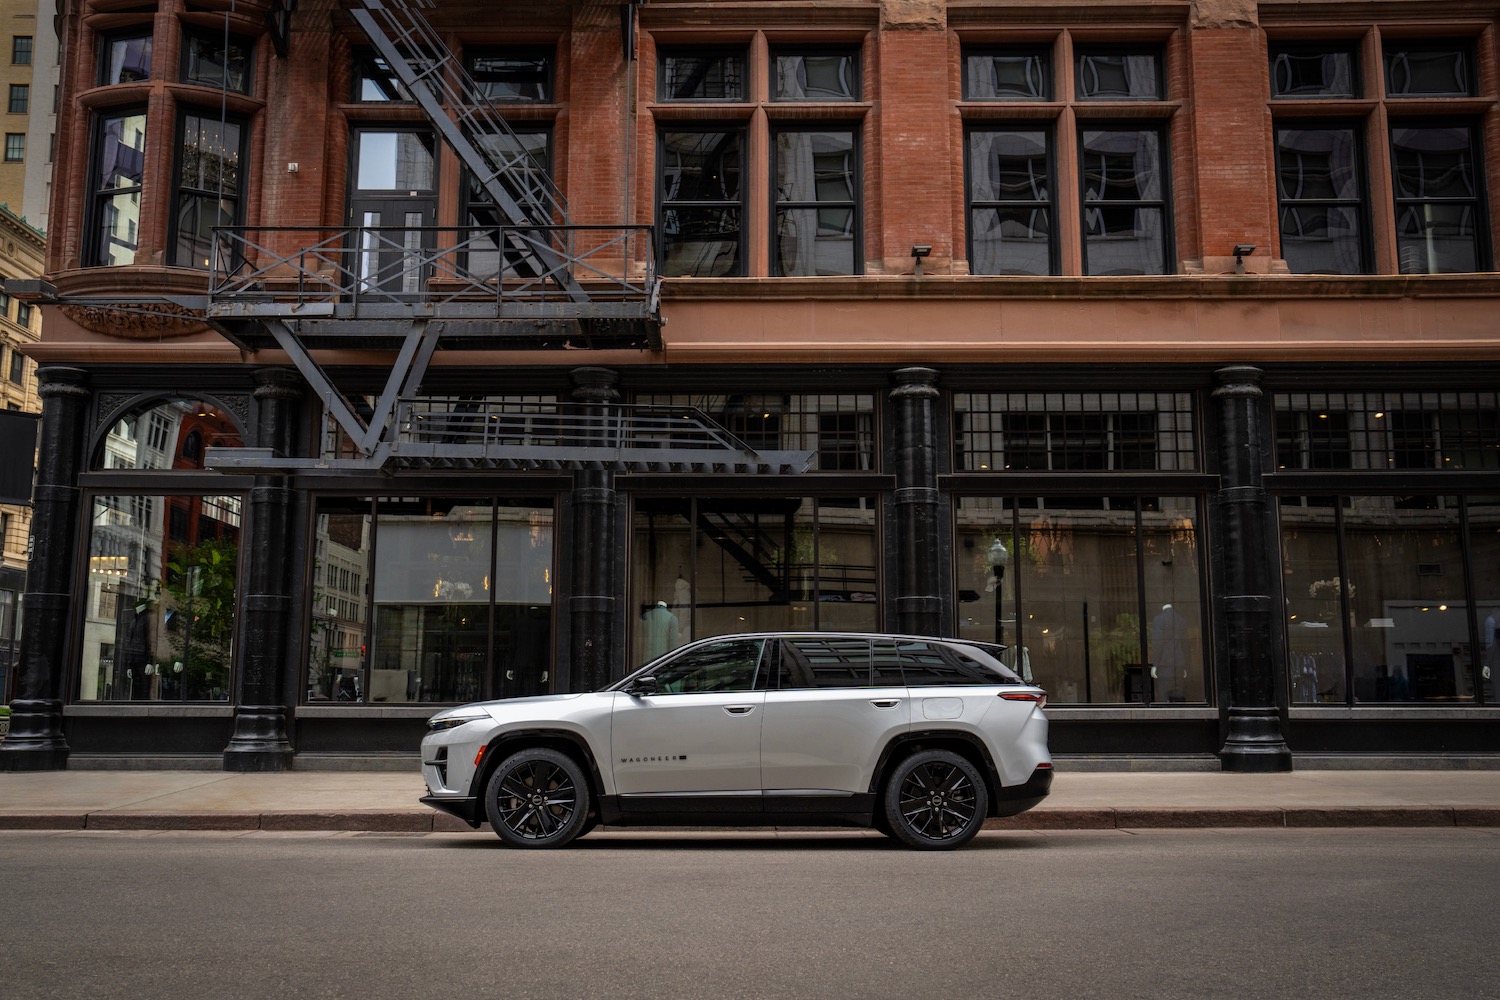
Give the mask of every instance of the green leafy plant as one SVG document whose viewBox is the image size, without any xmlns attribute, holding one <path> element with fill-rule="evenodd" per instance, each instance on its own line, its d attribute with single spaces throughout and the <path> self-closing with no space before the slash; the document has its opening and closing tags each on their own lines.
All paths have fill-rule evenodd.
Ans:
<svg viewBox="0 0 1500 1000">
<path fill-rule="evenodd" d="M 238 545 L 231 539 L 208 539 L 193 545 L 177 545 L 171 551 L 166 564 L 167 576 L 163 586 L 174 621 L 168 631 L 168 640 L 183 668 L 183 678 L 190 698 L 227 687 L 232 647 L 236 593 Z"/>
</svg>

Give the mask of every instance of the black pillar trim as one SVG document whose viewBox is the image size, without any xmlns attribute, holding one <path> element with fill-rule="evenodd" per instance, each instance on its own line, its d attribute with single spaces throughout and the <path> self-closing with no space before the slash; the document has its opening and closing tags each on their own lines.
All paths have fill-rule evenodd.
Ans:
<svg viewBox="0 0 1500 1000">
<path fill-rule="evenodd" d="M 295 496 L 287 476 L 256 476 L 248 497 L 249 563 L 246 576 L 247 592 L 241 599 L 238 637 L 242 650 L 231 738 L 223 751 L 223 770 L 239 772 L 272 772 L 290 770 L 294 753 L 288 736 L 284 662 L 291 628 L 292 597 L 287 553 L 291 539 L 291 522 Z M 254 396 L 258 404 L 257 443 L 283 456 L 289 451 L 296 406 L 303 397 L 302 383 L 296 372 L 285 369 L 265 369 L 254 372 Z"/>
<path fill-rule="evenodd" d="M 0 744 L 0 771 L 45 771 L 66 769 L 69 751 L 62 727 L 66 654 L 71 628 L 72 593 L 82 493 L 77 484 L 84 456 L 87 409 L 92 396 L 87 371 L 73 367 L 46 366 L 37 370 L 42 407 L 38 464 L 34 491 L 31 543 L 17 673 L 9 733 Z"/>
<path fill-rule="evenodd" d="M 1231 366 L 1216 371 L 1212 398 L 1218 408 L 1221 487 L 1212 500 L 1218 528 L 1215 542 L 1223 575 L 1215 603 L 1229 683 L 1225 698 L 1225 741 L 1219 753 L 1223 770 L 1237 772 L 1282 772 L 1292 770 L 1292 755 L 1283 735 L 1282 714 L 1276 703 L 1276 658 L 1281 655 L 1274 626 L 1271 584 L 1274 569 L 1262 464 L 1263 393 L 1259 385 L 1264 372 L 1252 366 Z"/>
<path fill-rule="evenodd" d="M 573 472 L 573 486 L 568 499 L 571 550 L 569 563 L 571 570 L 567 615 L 569 642 L 568 671 L 559 677 L 559 689 L 570 691 L 596 691 L 615 679 L 619 660 L 614 634 L 618 617 L 617 594 L 624 593 L 624 579 L 616 579 L 617 553 L 616 523 L 619 504 L 615 472 L 603 469 L 581 469 Z M 572 391 L 573 409 L 582 414 L 601 415 L 603 408 L 619 400 L 618 373 L 608 368 L 582 367 L 569 373 L 575 387 Z"/>
<path fill-rule="evenodd" d="M 938 373 L 931 368 L 914 367 L 897 370 L 892 377 L 896 384 L 889 394 L 894 410 L 894 436 L 892 462 L 897 485 L 891 495 L 896 569 L 891 605 L 895 614 L 895 631 L 917 635 L 942 635 L 946 546 L 940 544 L 939 533 L 943 525 L 941 492 L 937 489 L 938 450 L 936 408 L 940 394 L 936 386 Z"/>
</svg>

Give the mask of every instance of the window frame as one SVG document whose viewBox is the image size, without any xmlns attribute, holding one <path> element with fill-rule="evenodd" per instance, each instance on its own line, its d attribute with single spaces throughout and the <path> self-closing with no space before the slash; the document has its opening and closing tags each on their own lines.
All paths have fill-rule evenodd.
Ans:
<svg viewBox="0 0 1500 1000">
<path fill-rule="evenodd" d="M 736 267 L 726 277 L 746 277 L 750 272 L 748 231 L 749 185 L 748 180 L 749 124 L 740 120 L 716 123 L 689 123 L 659 122 L 656 132 L 655 222 L 658 234 L 658 272 L 664 277 L 676 276 L 667 273 L 668 250 L 666 216 L 673 206 L 682 205 L 695 208 L 733 207 L 739 212 L 740 224 L 736 240 Z M 738 135 L 739 143 L 737 168 L 739 175 L 737 200 L 667 199 L 664 170 L 666 138 L 669 134 L 685 134 L 689 133 L 734 133 Z"/>
<path fill-rule="evenodd" d="M 8 98 L 8 114 L 29 114 L 30 96 L 30 84 L 11 83 L 9 87 Z"/>
<path fill-rule="evenodd" d="M 225 115 L 219 118 L 210 117 L 204 110 L 191 106 L 180 106 L 177 111 L 173 157 L 173 196 L 167 244 L 170 266 L 207 270 L 210 266 L 182 262 L 179 258 L 181 231 L 181 221 L 185 199 L 192 197 L 199 202 L 215 199 L 221 202 L 232 198 L 234 205 L 233 218 L 229 225 L 242 225 L 245 213 L 245 172 L 248 165 L 249 121 L 237 116 Z M 239 133 L 238 168 L 239 174 L 233 195 L 224 192 L 187 187 L 183 175 L 186 126 L 190 118 L 237 127 Z"/>
<path fill-rule="evenodd" d="M 463 55 L 465 69 L 488 101 L 500 105 L 532 105 L 556 103 L 556 54 L 553 48 L 545 46 L 475 46 L 464 46 Z M 513 59 L 524 61 L 536 60 L 543 64 L 541 84 L 542 95 L 536 98 L 493 95 L 487 92 L 485 85 L 488 81 L 482 79 L 475 65 L 477 60 L 486 58 Z"/>
<path fill-rule="evenodd" d="M 745 45 L 722 45 L 706 46 L 673 45 L 659 47 L 657 51 L 656 78 L 656 103 L 697 104 L 747 104 L 752 100 L 749 82 L 750 62 L 749 48 Z M 667 88 L 668 61 L 677 57 L 700 58 L 737 58 L 739 62 L 740 79 L 740 94 L 730 97 L 676 97 L 669 94 Z"/>
<path fill-rule="evenodd" d="M 463 222 L 461 239 L 465 246 L 460 265 L 465 272 L 471 273 L 470 256 L 476 249 L 470 245 L 476 231 L 485 228 L 471 218 L 473 207 L 493 204 L 486 198 L 475 198 L 476 181 L 472 172 L 466 169 L 460 169 L 461 179 L 459 193 L 459 219 Z M 555 131 L 553 123 L 549 120 L 545 121 L 511 123 L 510 131 L 518 137 L 540 135 L 544 137 L 542 170 L 550 182 L 554 176 L 555 162 Z M 494 251 L 502 265 L 499 269 L 499 275 L 505 276 L 508 268 L 504 265 L 504 249 L 497 247 Z"/>
<path fill-rule="evenodd" d="M 1394 223 L 1392 249 L 1397 257 L 1397 274 L 1484 273 L 1491 269 L 1493 251 L 1490 238 L 1490 217 L 1483 131 L 1483 123 L 1468 117 L 1391 117 L 1386 124 L 1385 137 L 1391 173 L 1390 196 L 1391 217 Z M 1447 129 L 1461 129 L 1467 133 L 1469 154 L 1472 162 L 1473 198 L 1460 199 L 1403 197 L 1400 193 L 1399 171 L 1395 142 L 1396 132 L 1408 129 L 1442 130 Z M 1407 271 L 1402 264 L 1403 238 L 1401 232 L 1402 208 L 1433 204 L 1442 205 L 1472 205 L 1475 213 L 1474 237 L 1475 269 L 1471 271 Z"/>
<path fill-rule="evenodd" d="M 816 212 L 826 208 L 841 209 L 846 206 L 852 215 L 851 254 L 851 270 L 840 274 L 860 275 L 864 273 L 863 218 L 863 154 L 861 129 L 857 123 L 838 121 L 799 121 L 774 124 L 769 128 L 769 183 L 768 200 L 770 211 L 768 223 L 769 273 L 774 277 L 788 276 L 780 267 L 778 228 L 778 215 L 781 209 L 810 209 Z M 853 159 L 851 180 L 852 198 L 846 202 L 817 200 L 781 201 L 779 189 L 779 155 L 777 151 L 777 138 L 783 134 L 820 132 L 847 134 L 850 138 L 849 154 Z"/>
<path fill-rule="evenodd" d="M 1156 205 L 1160 207 L 1162 215 L 1162 271 L 1134 273 L 1128 276 L 1167 275 L 1177 273 L 1174 266 L 1175 242 L 1171 164 L 1170 122 L 1153 120 L 1121 121 L 1083 119 L 1077 122 L 1076 143 L 1078 162 L 1079 246 L 1082 276 L 1100 276 L 1090 273 L 1088 214 L 1090 206 L 1125 207 L 1141 208 Z M 1089 155 L 1084 138 L 1086 132 L 1153 132 L 1159 137 L 1157 170 L 1161 178 L 1159 199 L 1101 200 L 1087 201 L 1088 174 L 1084 159 Z"/>
<path fill-rule="evenodd" d="M 12 52 L 11 61 L 12 65 L 33 65 L 34 53 L 34 36 L 28 35 L 12 35 Z"/>
<path fill-rule="evenodd" d="M 145 188 L 145 173 L 143 168 L 139 182 L 131 186 L 102 188 L 99 183 L 99 171 L 107 122 L 138 117 L 143 121 L 141 131 L 143 144 L 140 154 L 143 161 L 146 154 L 145 138 L 150 119 L 146 105 L 129 105 L 120 107 L 102 108 L 96 111 L 90 124 L 90 154 L 88 162 L 88 185 L 89 199 L 86 217 L 83 260 L 85 266 L 124 266 L 135 263 L 135 256 L 139 249 L 139 225 L 137 229 L 136 241 L 131 247 L 131 260 L 114 265 L 101 254 L 104 216 L 104 203 L 123 195 L 134 194 L 143 201 Z"/>
<path fill-rule="evenodd" d="M 989 45 L 964 46 L 961 52 L 961 100 L 966 102 L 987 103 L 1053 103 L 1058 101 L 1056 68 L 1053 59 L 1053 48 L 1048 45 L 1021 45 L 1011 46 Z M 971 92 L 969 66 L 971 60 L 982 59 L 992 60 L 999 56 L 1040 57 L 1044 76 L 1045 91 L 1042 95 L 1034 97 L 1016 96 L 976 96 Z"/>
<path fill-rule="evenodd" d="M 774 104 L 834 104 L 857 103 L 863 100 L 863 82 L 859 46 L 773 46 L 768 53 L 768 101 Z M 783 58 L 847 58 L 850 69 L 852 95 L 846 98 L 818 99 L 778 96 L 776 92 L 777 60 Z"/>
<path fill-rule="evenodd" d="M 220 32 L 187 26 L 183 28 L 178 70 L 180 82 L 187 85 L 220 89 L 235 93 L 249 95 L 254 91 L 255 40 L 249 36 Z M 221 55 L 222 81 L 214 81 L 196 78 L 190 75 L 190 67 L 194 59 L 192 44 L 193 40 L 202 40 L 216 47 L 214 51 Z M 230 51 L 236 44 L 245 48 L 243 75 L 240 86 L 229 83 L 232 76 L 229 57 Z"/>
<path fill-rule="evenodd" d="M 1300 205 L 1345 207 L 1351 205 L 1355 208 L 1359 227 L 1359 270 L 1351 272 L 1292 272 L 1313 274 L 1328 273 L 1369 274 L 1374 272 L 1373 229 L 1373 208 L 1368 167 L 1369 153 L 1363 122 L 1349 119 L 1311 119 L 1291 118 L 1272 121 L 1273 165 L 1275 179 L 1278 221 L 1278 243 L 1284 260 L 1286 251 L 1286 232 L 1280 218 L 1289 207 L 1295 208 Z M 1351 131 L 1356 147 L 1356 170 L 1360 196 L 1355 199 L 1325 198 L 1287 199 L 1284 195 L 1281 165 L 1281 136 L 1283 132 L 1336 131 Z"/>
<path fill-rule="evenodd" d="M 1273 101 L 1305 101 L 1358 100 L 1363 98 L 1365 87 L 1360 45 L 1354 40 L 1337 39 L 1325 41 L 1305 41 L 1301 40 L 1271 41 L 1268 46 L 1268 65 L 1270 96 Z M 1311 55 L 1316 54 L 1332 55 L 1337 54 L 1348 55 L 1350 66 L 1351 94 L 1334 93 L 1280 93 L 1277 89 L 1276 60 L 1281 56 Z"/>
<path fill-rule="evenodd" d="M 1381 80 L 1384 97 L 1388 100 L 1417 100 L 1471 98 L 1479 96 L 1479 85 L 1475 43 L 1473 39 L 1428 39 L 1422 38 L 1407 40 L 1384 37 L 1381 48 Z M 1465 90 L 1461 92 L 1393 92 L 1391 88 L 1392 56 L 1396 54 L 1425 53 L 1430 54 L 1452 52 L 1462 56 L 1464 61 Z"/>
<path fill-rule="evenodd" d="M 25 162 L 26 133 L 13 133 L 7 132 L 5 135 L 4 162 L 11 163 Z"/>
<path fill-rule="evenodd" d="M 1074 44 L 1072 58 L 1074 74 L 1074 86 L 1073 101 L 1082 104 L 1115 103 L 1161 103 L 1169 100 L 1165 47 L 1154 43 L 1137 45 L 1133 44 L 1124 45 L 1112 44 L 1099 45 Z M 1083 90 L 1084 60 L 1104 56 L 1118 56 L 1125 57 L 1150 55 L 1155 62 L 1153 78 L 1155 93 L 1149 96 L 1089 96 Z"/>
<path fill-rule="evenodd" d="M 990 271 L 976 271 L 975 240 L 976 229 L 975 218 L 978 210 L 990 211 L 1005 207 L 1030 206 L 1034 212 L 1038 206 L 1044 206 L 1050 215 L 1048 238 L 1048 269 L 1045 276 L 1059 275 L 1061 268 L 1061 236 L 1058 199 L 1057 122 L 1051 119 L 1039 121 L 1002 122 L 970 122 L 964 128 L 964 190 L 967 257 L 972 273 L 989 275 Z M 973 193 L 973 136 L 980 133 L 1002 133 L 1006 132 L 1040 132 L 1046 144 L 1047 184 L 1051 199 L 1045 202 L 1035 201 L 976 200 Z M 1006 276 L 1002 271 L 995 274 Z"/>
<path fill-rule="evenodd" d="M 152 73 L 151 69 L 154 59 L 154 36 L 149 25 L 137 28 L 100 35 L 99 48 L 95 79 L 98 86 L 108 86 L 138 84 L 150 81 Z M 128 44 L 133 41 L 141 41 L 145 43 L 144 52 L 147 63 L 147 71 L 144 77 L 126 80 L 110 79 L 111 55 L 116 45 Z"/>
</svg>

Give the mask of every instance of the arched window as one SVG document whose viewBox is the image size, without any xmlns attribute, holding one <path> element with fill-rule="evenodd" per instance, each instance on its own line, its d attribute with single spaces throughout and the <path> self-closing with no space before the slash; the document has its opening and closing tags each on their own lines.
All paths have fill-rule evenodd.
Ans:
<svg viewBox="0 0 1500 1000">
<path fill-rule="evenodd" d="M 240 430 L 232 418 L 217 405 L 207 400 L 191 398 L 171 398 L 157 400 L 128 412 L 114 423 L 97 448 L 92 466 L 93 470 L 202 470 L 205 450 L 214 447 L 243 447 Z"/>
</svg>

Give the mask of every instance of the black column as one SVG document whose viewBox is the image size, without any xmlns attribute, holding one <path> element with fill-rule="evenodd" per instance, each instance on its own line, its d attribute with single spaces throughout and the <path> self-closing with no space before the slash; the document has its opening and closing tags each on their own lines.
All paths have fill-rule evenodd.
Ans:
<svg viewBox="0 0 1500 1000">
<path fill-rule="evenodd" d="M 892 375 L 897 386 L 890 392 L 894 414 L 894 440 L 893 463 L 897 486 L 893 495 L 895 573 L 895 631 L 920 635 L 943 634 L 942 597 L 946 548 L 942 543 L 942 507 L 937 487 L 938 449 L 936 411 L 939 392 L 935 385 L 938 375 L 935 370 L 915 367 L 898 370 Z"/>
<path fill-rule="evenodd" d="M 566 691 L 593 691 L 614 680 L 616 643 L 614 637 L 617 609 L 616 594 L 623 592 L 623 581 L 616 581 L 614 567 L 618 564 L 616 530 L 618 503 L 614 472 L 607 469 L 581 469 L 575 472 L 569 502 L 571 577 L 568 603 L 569 669 L 565 675 Z M 618 401 L 618 373 L 608 369 L 588 367 L 572 371 L 574 413 L 603 417 L 608 405 Z M 603 435 L 584 435 L 579 444 L 601 446 L 607 443 Z"/>
<path fill-rule="evenodd" d="M 1224 745 L 1220 752 L 1223 771 L 1275 772 L 1292 770 L 1292 757 L 1281 730 L 1281 716 L 1276 704 L 1276 660 L 1279 655 L 1272 615 L 1271 583 L 1274 566 L 1262 469 L 1263 394 L 1259 385 L 1263 372 L 1251 366 L 1233 366 L 1214 372 L 1219 385 L 1211 395 L 1217 406 L 1221 487 L 1213 499 L 1216 517 L 1215 548 L 1222 577 L 1215 603 L 1229 681 Z"/>
<path fill-rule="evenodd" d="M 33 499 L 32 531 L 18 667 L 9 733 L 0 744 L 0 770 L 15 771 L 65 770 L 70 751 L 62 732 L 62 703 L 66 684 L 65 661 L 67 638 L 71 633 L 70 612 L 81 494 L 78 483 L 87 429 L 86 419 L 90 397 L 87 372 L 73 367 L 42 367 L 37 373 L 42 401 L 39 456 Z"/>
<path fill-rule="evenodd" d="M 255 476 L 249 501 L 247 591 L 240 605 L 238 636 L 242 651 L 232 736 L 223 753 L 223 770 L 242 772 L 284 771 L 291 767 L 292 749 L 288 738 L 283 671 L 291 626 L 292 601 L 289 550 L 293 495 L 286 476 Z M 303 382 L 294 370 L 266 369 L 254 373 L 258 418 L 257 443 L 281 457 L 289 454 Z"/>
</svg>

